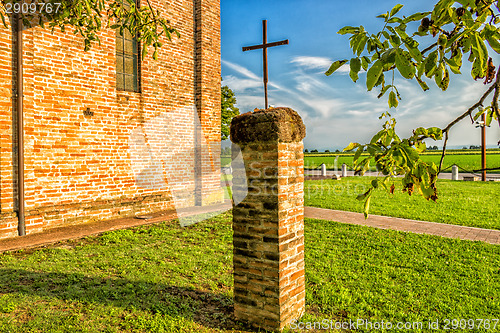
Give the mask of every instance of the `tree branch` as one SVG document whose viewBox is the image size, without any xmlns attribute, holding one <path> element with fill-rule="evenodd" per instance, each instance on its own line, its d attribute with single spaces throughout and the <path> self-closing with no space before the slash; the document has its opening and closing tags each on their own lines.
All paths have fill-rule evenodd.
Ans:
<svg viewBox="0 0 500 333">
<path fill-rule="evenodd" d="M 496 81 L 494 85 L 495 89 L 492 106 L 495 113 L 497 117 L 497 120 L 500 127 L 500 114 L 498 106 L 498 99 L 500 91 L 500 66 L 499 66 L 496 77 Z"/>
<path fill-rule="evenodd" d="M 437 42 L 436 42 L 425 49 L 421 51 L 422 56 L 423 55 L 427 52 L 429 51 L 436 46 L 437 46 Z"/>
<path fill-rule="evenodd" d="M 443 149 L 440 161 L 438 173 L 440 173 L 442 169 L 444 159 L 446 150 L 446 148 L 449 136 L 448 135 L 448 131 L 446 131 L 445 134 L 445 138 L 443 146 Z"/>
<path fill-rule="evenodd" d="M 153 16 L 153 18 L 155 22 L 155 24 L 157 19 L 154 11 L 149 0 L 147 0 L 148 7 L 149 7 Z"/>
<path fill-rule="evenodd" d="M 473 110 L 477 108 L 482 105 L 487 96 L 494 90 L 497 85 L 497 83 L 496 83 L 489 87 L 489 88 L 483 95 L 479 101 L 467 110 L 467 111 L 447 125 L 442 131 L 447 133 L 453 126 L 464 118 L 471 114 Z M 498 80 L 498 75 L 497 78 Z"/>
<path fill-rule="evenodd" d="M 471 115 L 472 111 L 481 106 L 488 95 L 495 89 L 495 93 L 497 100 L 499 92 L 500 84 L 500 75 L 497 73 L 497 79 L 495 84 L 491 85 L 488 89 L 483 95 L 477 103 L 476 103 L 465 112 L 450 123 L 441 131 L 445 134 L 445 139 L 443 149 L 440 161 L 439 169 L 438 173 L 441 172 L 444 159 L 446 152 L 446 146 L 448 141 L 449 135 L 449 130 L 456 124 L 466 117 Z M 496 112 L 498 113 L 498 109 Z"/>
</svg>

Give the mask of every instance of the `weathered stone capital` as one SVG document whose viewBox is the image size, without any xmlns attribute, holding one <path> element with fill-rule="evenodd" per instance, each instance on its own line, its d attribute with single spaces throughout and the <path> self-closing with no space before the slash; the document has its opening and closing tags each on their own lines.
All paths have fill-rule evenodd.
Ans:
<svg viewBox="0 0 500 333">
<path fill-rule="evenodd" d="M 237 116 L 232 120 L 230 130 L 230 138 L 233 143 L 238 144 L 245 144 L 255 142 L 264 142 L 275 141 L 287 143 L 300 141 L 306 136 L 305 127 L 301 118 L 298 113 L 290 108 L 282 107 L 262 110 L 257 110 L 253 112 L 248 112 Z"/>
</svg>

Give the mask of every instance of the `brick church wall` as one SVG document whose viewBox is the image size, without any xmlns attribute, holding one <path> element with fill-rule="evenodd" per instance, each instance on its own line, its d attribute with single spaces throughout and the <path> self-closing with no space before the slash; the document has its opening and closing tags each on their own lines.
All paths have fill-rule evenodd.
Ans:
<svg viewBox="0 0 500 333">
<path fill-rule="evenodd" d="M 150 2 L 163 13 L 180 32 L 182 38 L 164 42 L 157 62 L 151 58 L 151 51 L 141 65 L 141 93 L 117 91 L 115 73 L 115 31 L 107 28 L 100 32 L 101 46 L 95 43 L 89 52 L 83 52 L 83 39 L 69 32 L 64 33 L 35 27 L 23 32 L 25 169 L 25 194 L 26 228 L 29 233 L 64 224 L 82 223 L 195 205 L 195 185 L 201 189 L 201 205 L 223 200 L 220 185 L 220 8 L 218 0 L 174 1 L 155 1 Z M 15 87 L 15 39 L 11 29 L 0 28 L 0 239 L 17 235 L 17 185 L 16 99 L 12 92 Z M 84 113 L 89 108 L 93 116 Z M 197 117 L 202 124 L 197 129 Z M 200 162 L 195 159 L 198 150 Z M 195 149 L 195 142 L 202 148 Z"/>
</svg>

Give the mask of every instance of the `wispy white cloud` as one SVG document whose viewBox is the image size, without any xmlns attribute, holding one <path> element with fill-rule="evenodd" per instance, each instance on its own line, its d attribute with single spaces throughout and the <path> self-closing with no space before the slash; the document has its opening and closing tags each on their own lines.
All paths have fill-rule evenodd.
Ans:
<svg viewBox="0 0 500 333">
<path fill-rule="evenodd" d="M 332 62 L 329 58 L 324 57 L 304 56 L 298 56 L 293 58 L 290 62 L 291 63 L 303 68 L 308 69 L 324 69 L 325 71 L 328 69 Z"/>
<path fill-rule="evenodd" d="M 229 87 L 235 92 L 240 92 L 240 93 L 245 91 L 248 89 L 259 88 L 262 86 L 262 82 L 258 80 L 245 78 L 246 79 L 235 77 L 237 76 L 229 75 L 223 78 L 223 85 L 227 85 Z"/>
<path fill-rule="evenodd" d="M 327 70 L 334 61 L 326 57 L 304 56 L 298 56 L 291 59 L 290 63 L 294 64 L 301 69 L 306 70 L 318 70 L 323 73 Z M 346 64 L 337 69 L 336 73 L 343 74 L 348 74 L 350 71 L 350 66 Z"/>
<path fill-rule="evenodd" d="M 256 80 L 261 80 L 263 79 L 246 68 L 240 65 L 224 60 L 222 60 L 222 64 L 223 64 L 240 74 L 248 78 Z"/>
<path fill-rule="evenodd" d="M 243 91 L 250 88 L 254 88 L 263 87 L 263 80 L 262 76 L 257 75 L 245 67 L 228 61 L 222 60 L 222 63 L 237 73 L 245 77 L 246 78 L 240 78 L 234 75 L 228 75 L 223 78 L 224 84 L 229 86 L 232 90 L 239 91 Z M 268 81 L 268 87 L 287 92 L 293 93 L 285 87 L 280 85 L 273 81 Z"/>
<path fill-rule="evenodd" d="M 237 105 L 236 105 L 239 109 L 241 114 L 242 113 L 243 113 L 254 110 L 255 108 L 259 108 L 263 107 L 264 101 L 264 97 L 262 96 L 250 95 L 244 95 L 242 96 L 236 96 L 237 100 Z"/>
</svg>

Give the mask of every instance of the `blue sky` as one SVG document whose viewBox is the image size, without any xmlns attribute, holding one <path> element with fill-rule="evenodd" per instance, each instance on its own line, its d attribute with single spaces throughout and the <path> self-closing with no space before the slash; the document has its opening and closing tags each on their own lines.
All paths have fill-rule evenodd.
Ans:
<svg viewBox="0 0 500 333">
<path fill-rule="evenodd" d="M 324 73 L 333 61 L 353 57 L 349 47 L 348 35 L 338 35 L 337 31 L 345 25 L 357 26 L 362 25 L 370 32 L 378 32 L 382 27 L 382 20 L 374 17 L 389 10 L 398 2 L 405 5 L 398 15 L 409 15 L 416 11 L 430 11 L 435 1 L 425 0 L 416 1 L 364 0 L 338 1 L 327 0 L 221 0 L 221 14 L 222 72 L 223 84 L 229 86 L 235 93 L 241 113 L 264 107 L 262 75 L 262 50 L 242 52 L 242 47 L 262 43 L 262 19 L 268 19 L 268 42 L 289 39 L 290 45 L 274 47 L 268 50 L 269 74 L 269 104 L 275 106 L 289 106 L 300 114 L 306 126 L 307 135 L 304 140 L 305 148 L 322 150 L 342 149 L 351 141 L 365 143 L 381 128 L 382 122 L 377 117 L 388 109 L 387 98 L 376 99 L 378 91 L 366 92 L 365 75 L 361 74 L 357 83 L 352 82 L 348 75 L 348 71 L 342 68 L 328 78 Z M 452 74 L 449 90 L 444 93 L 432 82 L 430 91 L 423 92 L 416 83 L 401 78 L 395 80 L 403 99 L 394 114 L 398 122 L 398 135 L 409 136 L 411 130 L 418 126 L 444 126 L 475 103 L 487 88 L 480 82 L 475 82 L 470 76 L 470 67 L 463 66 L 463 78 Z M 466 121 L 452 130 L 449 145 L 458 147 L 480 144 L 480 130 Z M 495 147 L 500 137 L 500 129 L 492 125 L 487 131 L 488 146 Z M 498 66 L 500 57 L 494 53 L 493 62 Z M 431 143 L 441 147 L 443 142 Z"/>
</svg>

